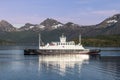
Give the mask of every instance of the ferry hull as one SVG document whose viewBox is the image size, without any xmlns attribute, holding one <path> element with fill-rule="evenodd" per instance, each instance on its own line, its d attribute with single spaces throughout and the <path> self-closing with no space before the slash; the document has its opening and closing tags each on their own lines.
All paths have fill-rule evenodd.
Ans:
<svg viewBox="0 0 120 80">
<path fill-rule="evenodd" d="M 33 49 L 26 49 L 25 51 L 24 49 L 24 54 L 28 55 L 26 54 L 31 55 L 29 54 L 34 55 L 34 54 L 38 55 L 42 55 L 49 54 L 47 55 L 54 54 L 97 54 L 101 51 L 99 49 L 87 50 L 88 49 L 82 50 L 47 50 Z"/>
<path fill-rule="evenodd" d="M 38 50 L 36 51 L 40 54 L 96 54 L 100 52 L 101 51 L 97 49 L 95 50 L 79 50 L 81 51 L 77 50 Z"/>
</svg>

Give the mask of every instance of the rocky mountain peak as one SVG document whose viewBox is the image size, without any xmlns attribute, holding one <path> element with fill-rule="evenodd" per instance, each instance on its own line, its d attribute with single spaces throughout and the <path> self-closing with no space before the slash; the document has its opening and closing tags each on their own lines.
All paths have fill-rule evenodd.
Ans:
<svg viewBox="0 0 120 80">
<path fill-rule="evenodd" d="M 19 27 L 19 31 L 22 31 L 31 30 L 35 31 L 38 30 L 36 31 L 41 30 L 52 30 L 62 26 L 64 25 L 56 20 L 49 18 L 48 18 L 39 24 L 35 24 L 27 23 L 23 26 L 20 28 Z"/>
<path fill-rule="evenodd" d="M 118 23 L 119 21 L 120 23 L 120 14 L 117 14 L 113 15 L 113 16 L 106 19 L 104 21 L 97 25 L 97 28 L 105 28 L 110 27 Z"/>
<path fill-rule="evenodd" d="M 13 26 L 11 24 L 4 20 L 1 20 L 0 23 L 0 25 L 4 27 L 7 26 Z"/>
<path fill-rule="evenodd" d="M 117 15 L 113 15 L 113 16 L 106 19 L 106 23 L 110 24 L 115 23 L 117 23 L 120 19 L 120 14 L 115 14 Z"/>
<path fill-rule="evenodd" d="M 65 28 L 74 29 L 78 29 L 76 28 L 81 27 L 77 24 L 75 24 L 71 22 L 69 22 L 65 24 L 64 26 Z"/>
<path fill-rule="evenodd" d="M 47 19 L 43 21 L 40 25 L 46 26 L 45 27 L 45 29 L 49 29 L 49 30 L 58 28 L 59 27 L 63 26 L 63 23 L 60 22 L 56 20 L 51 18 L 47 18 Z"/>
<path fill-rule="evenodd" d="M 0 23 L 0 31 L 8 31 L 9 32 L 17 30 L 16 29 L 16 28 L 12 26 L 14 25 L 12 25 L 6 21 L 5 20 L 1 20 Z"/>
<path fill-rule="evenodd" d="M 68 26 L 72 26 L 76 25 L 72 22 L 69 22 L 64 25 Z"/>
<path fill-rule="evenodd" d="M 51 18 L 48 18 L 42 22 L 41 25 L 43 25 L 47 27 L 59 24 L 62 24 L 56 20 Z"/>
<path fill-rule="evenodd" d="M 7 21 L 3 20 L 1 20 L 0 23 L 9 23 Z"/>
<path fill-rule="evenodd" d="M 120 18 L 120 14 L 115 14 L 113 17 L 114 19 L 119 20 Z"/>
<path fill-rule="evenodd" d="M 26 23 L 25 26 L 30 26 L 34 24 L 28 23 Z"/>
<path fill-rule="evenodd" d="M 19 27 L 19 31 L 22 31 L 29 30 L 37 26 L 36 24 L 26 23 L 25 25 L 20 28 Z"/>
</svg>

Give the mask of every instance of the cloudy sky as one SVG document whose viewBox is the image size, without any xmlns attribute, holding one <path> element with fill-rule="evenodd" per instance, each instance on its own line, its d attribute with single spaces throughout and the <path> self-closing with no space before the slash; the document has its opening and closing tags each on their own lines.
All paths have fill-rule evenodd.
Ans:
<svg viewBox="0 0 120 80">
<path fill-rule="evenodd" d="M 120 0 L 0 0 L 0 20 L 4 20 L 3 19 L 11 23 L 12 24 L 19 26 L 28 22 L 38 24 L 42 21 L 47 18 L 53 18 L 60 21 L 64 23 L 69 22 L 73 22 L 77 24 L 84 25 L 90 25 L 99 23 L 106 18 L 112 16 L 112 15 L 120 13 Z"/>
</svg>

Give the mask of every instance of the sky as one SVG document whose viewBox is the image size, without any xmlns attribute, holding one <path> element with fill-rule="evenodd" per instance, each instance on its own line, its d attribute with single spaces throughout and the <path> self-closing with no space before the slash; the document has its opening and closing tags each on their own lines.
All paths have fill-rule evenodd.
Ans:
<svg viewBox="0 0 120 80">
<path fill-rule="evenodd" d="M 15 26 L 18 27 L 25 24 L 25 23 L 29 23 L 38 24 L 40 23 L 47 18 L 52 18 L 57 20 L 63 23 L 69 22 L 73 22 L 80 25 L 92 25 L 100 23 L 102 21 L 107 18 L 116 14 L 120 13 L 120 0 L 0 0 L 0 20 L 5 20 L 9 22 Z"/>
</svg>

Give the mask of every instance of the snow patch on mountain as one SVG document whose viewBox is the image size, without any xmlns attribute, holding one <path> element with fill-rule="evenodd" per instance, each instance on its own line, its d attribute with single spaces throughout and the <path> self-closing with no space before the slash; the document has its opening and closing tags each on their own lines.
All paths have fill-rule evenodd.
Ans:
<svg viewBox="0 0 120 80">
<path fill-rule="evenodd" d="M 118 21 L 114 19 L 112 20 L 108 20 L 107 23 L 117 23 Z"/>
<path fill-rule="evenodd" d="M 62 24 L 56 24 L 58 25 L 53 25 L 52 28 L 55 29 L 59 28 L 60 27 L 64 25 Z"/>
<path fill-rule="evenodd" d="M 38 28 L 43 29 L 46 27 L 43 25 L 37 25 Z"/>
<path fill-rule="evenodd" d="M 35 26 L 30 26 L 30 29 L 34 27 Z"/>
</svg>

